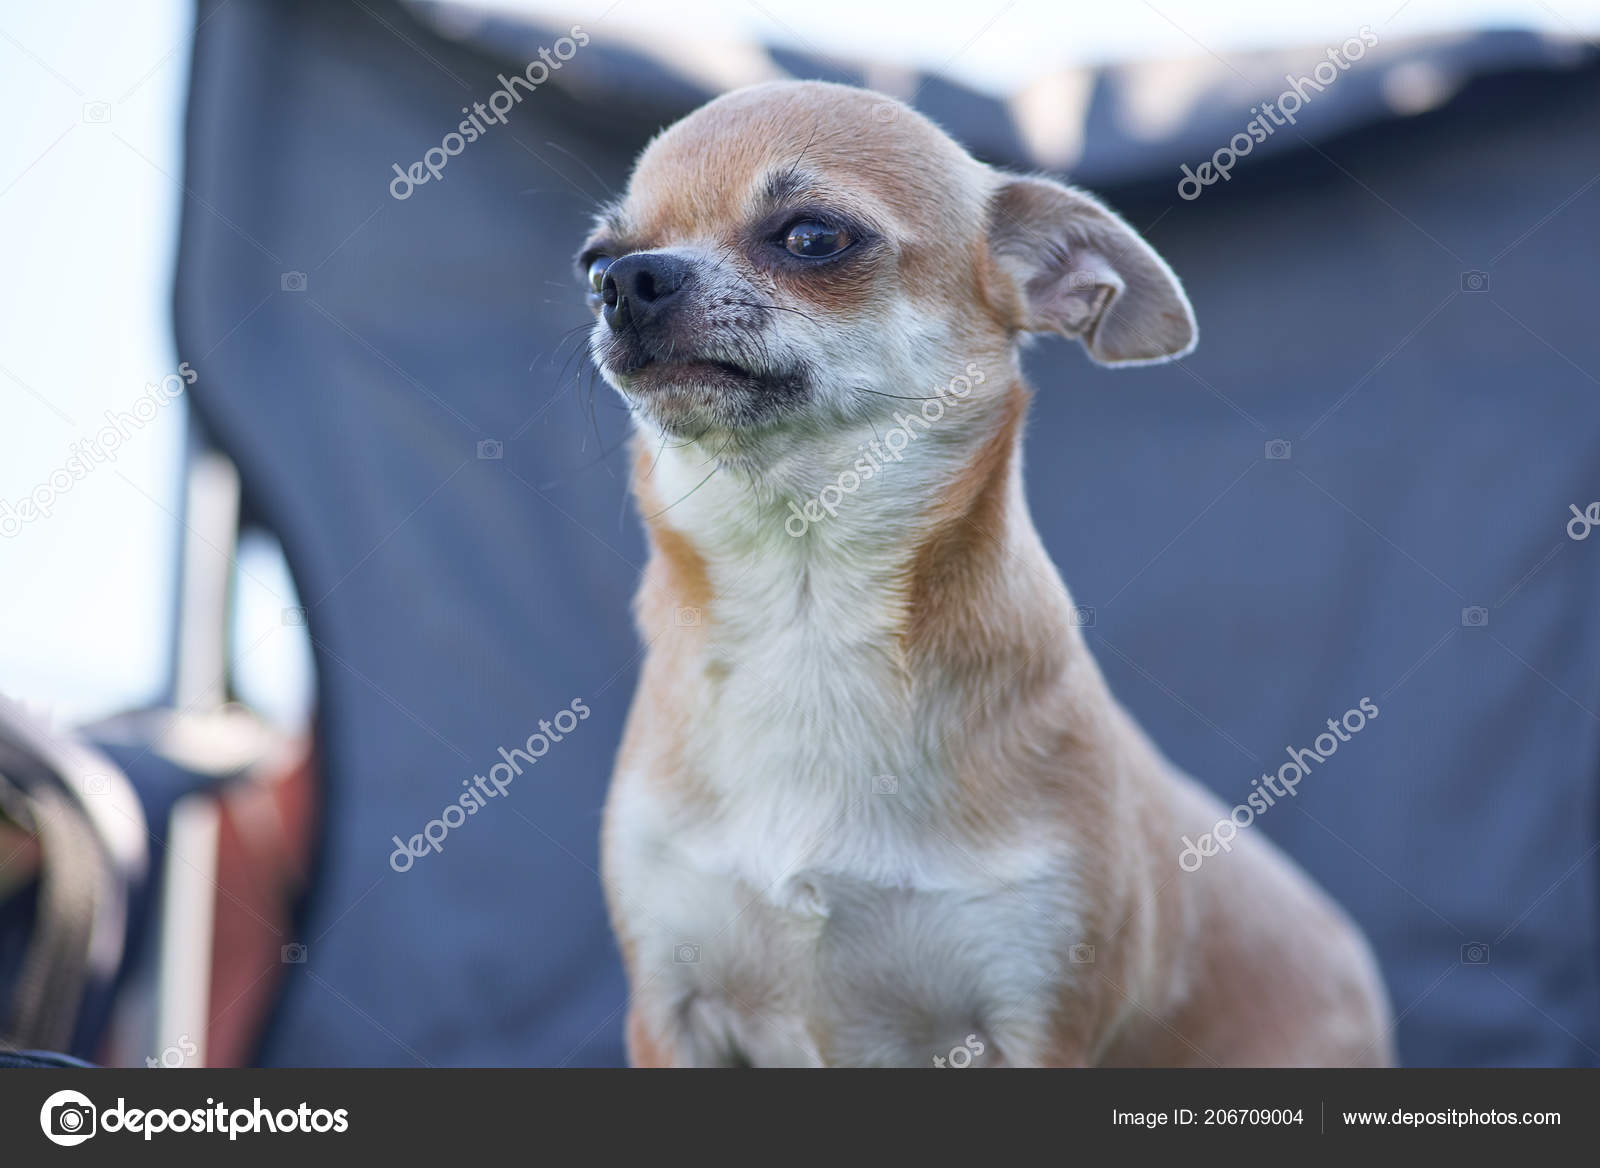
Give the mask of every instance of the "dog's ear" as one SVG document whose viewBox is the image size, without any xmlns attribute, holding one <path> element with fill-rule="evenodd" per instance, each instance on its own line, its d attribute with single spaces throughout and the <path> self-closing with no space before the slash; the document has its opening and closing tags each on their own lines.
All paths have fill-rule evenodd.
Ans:
<svg viewBox="0 0 1600 1168">
<path fill-rule="evenodd" d="M 1104 364 L 1160 362 L 1182 356 L 1194 347 L 1198 333 L 1192 309 L 1174 272 L 1128 224 L 1089 195 L 1047 179 L 1009 176 L 991 197 L 988 230 L 990 252 L 1006 276 L 1016 282 L 1021 318 L 1012 323 L 1021 331 L 1053 331 L 1082 340 L 1092 359 Z"/>
</svg>

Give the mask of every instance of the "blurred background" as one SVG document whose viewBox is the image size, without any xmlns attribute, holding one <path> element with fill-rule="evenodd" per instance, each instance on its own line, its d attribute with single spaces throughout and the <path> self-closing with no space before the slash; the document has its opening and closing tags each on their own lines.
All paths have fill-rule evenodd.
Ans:
<svg viewBox="0 0 1600 1168">
<path fill-rule="evenodd" d="M 587 368 L 572 256 L 597 205 L 622 189 L 631 159 L 654 132 L 722 90 L 785 75 L 865 84 L 915 104 L 989 163 L 1056 173 L 1098 192 L 1148 237 L 1186 282 L 1202 328 L 1199 351 L 1179 365 L 1106 375 L 1065 343 L 1031 348 L 1030 504 L 1114 689 L 1172 758 L 1236 804 L 1256 777 L 1365 697 L 1383 714 L 1257 826 L 1292 853 L 1369 932 L 1395 1002 L 1402 1059 L 1428 1065 L 1600 1065 L 1600 539 L 1600 332 L 1592 322 L 1600 247 L 1600 6 L 1586 2 L 1065 3 L 437 3 L 154 0 L 16 7 L 0 15 L 0 239 L 0 1022 L 0 1042 L 126 1065 L 615 1065 L 626 995 L 595 872 L 599 809 L 639 657 L 628 608 L 644 549 L 625 491 L 625 412 Z M 444 809 L 576 699 L 594 713 L 474 817 L 455 824 Z M 506 112 L 468 143 L 458 129 L 478 102 Z M 1294 120 L 1252 136 L 1269 102 Z"/>
</svg>

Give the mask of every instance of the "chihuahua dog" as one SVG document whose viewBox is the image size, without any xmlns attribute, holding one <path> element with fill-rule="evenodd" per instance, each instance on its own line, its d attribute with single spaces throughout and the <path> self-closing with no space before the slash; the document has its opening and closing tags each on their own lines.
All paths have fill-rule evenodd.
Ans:
<svg viewBox="0 0 1600 1168">
<path fill-rule="evenodd" d="M 1239 832 L 1230 852 L 1191 872 L 1179 866 L 1180 839 L 1227 818 L 1217 801 L 1166 761 L 1107 690 L 1024 504 L 1018 443 L 1029 398 L 1017 355 L 1024 334 L 1061 332 L 1105 365 L 1147 363 L 1183 356 L 1196 341 L 1194 316 L 1174 273 L 1127 224 L 1088 195 L 1045 178 L 1012 176 L 978 162 L 922 115 L 879 94 L 831 84 L 783 82 L 728 93 L 659 134 L 638 160 L 625 197 L 604 210 L 578 258 L 594 313 L 592 356 L 635 420 L 633 487 L 651 546 L 636 609 L 647 651 L 606 807 L 603 847 L 607 898 L 632 985 L 626 1035 L 635 1065 L 988 1066 L 1385 1064 L 1391 1057 L 1386 996 L 1364 940 L 1343 913 L 1259 833 Z"/>
</svg>

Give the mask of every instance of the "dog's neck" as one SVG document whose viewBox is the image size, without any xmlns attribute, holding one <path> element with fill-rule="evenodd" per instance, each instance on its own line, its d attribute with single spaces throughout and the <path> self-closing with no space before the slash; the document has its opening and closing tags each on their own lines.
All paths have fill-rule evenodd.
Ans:
<svg viewBox="0 0 1600 1168">
<path fill-rule="evenodd" d="M 633 738 L 653 742 L 672 799 L 705 798 L 734 835 L 754 842 L 742 861 L 773 878 L 808 859 L 819 838 L 831 837 L 856 868 L 886 879 L 944 879 L 940 847 L 929 848 L 923 825 L 967 838 L 979 823 L 996 838 L 1026 839 L 1033 809 L 1050 804 L 1058 770 L 1035 765 L 1044 756 L 1102 783 L 1124 772 L 1107 743 L 1119 713 L 1072 618 L 1072 604 L 1031 523 L 1021 489 L 1018 440 L 1029 394 L 1018 378 L 986 406 L 982 425 L 951 426 L 946 445 L 924 432 L 902 460 L 862 484 L 829 515 L 795 535 L 792 478 L 757 478 L 707 460 L 713 451 L 641 441 L 633 482 L 653 547 L 636 603 L 647 647 Z M 898 782 L 896 800 L 875 799 L 870 792 L 879 781 Z M 1008 848 L 1024 867 L 1030 848 Z M 1011 862 L 991 855 L 991 868 Z"/>
<path fill-rule="evenodd" d="M 1014 376 L 996 398 L 983 403 L 981 415 L 963 418 L 954 404 L 950 415 L 924 427 L 909 419 L 914 405 L 827 441 L 802 437 L 763 452 L 763 465 L 753 470 L 745 458 L 726 460 L 713 438 L 692 442 L 640 432 L 634 475 L 636 499 L 651 535 L 652 556 L 638 603 L 647 638 L 690 627 L 695 641 L 729 653 L 771 636 L 774 627 L 800 628 L 838 653 L 841 667 L 876 664 L 918 682 L 951 675 L 972 686 L 1030 666 L 1060 667 L 1060 654 L 1081 645 L 1065 589 L 1037 539 L 1020 485 L 1018 440 L 1029 392 Z M 875 457 L 893 448 L 884 439 L 888 425 L 914 432 L 897 457 Z"/>
</svg>

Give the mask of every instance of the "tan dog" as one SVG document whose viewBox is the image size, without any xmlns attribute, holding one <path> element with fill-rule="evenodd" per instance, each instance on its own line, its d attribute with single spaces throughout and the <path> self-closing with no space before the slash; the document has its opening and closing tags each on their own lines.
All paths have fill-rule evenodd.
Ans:
<svg viewBox="0 0 1600 1168">
<path fill-rule="evenodd" d="M 1179 868 L 1180 838 L 1217 824 L 1224 809 L 1166 762 L 1107 691 L 1023 502 L 1018 438 L 1029 397 L 1015 352 L 1022 333 L 1064 332 L 1105 364 L 1167 360 L 1192 348 L 1196 325 L 1176 277 L 1131 228 L 1089 196 L 1045 179 L 1009 176 L 977 162 L 920 114 L 873 93 L 819 83 L 778 83 L 727 94 L 662 133 L 640 157 L 625 199 L 605 212 L 580 256 L 596 314 L 592 353 L 636 418 L 635 491 L 652 544 L 637 611 L 648 651 L 606 810 L 604 875 L 633 990 L 627 1029 L 631 1059 L 640 1065 L 807 1065 L 1378 1064 L 1390 1059 L 1388 1006 L 1365 942 L 1338 909 L 1256 831 L 1192 873 Z"/>
</svg>

